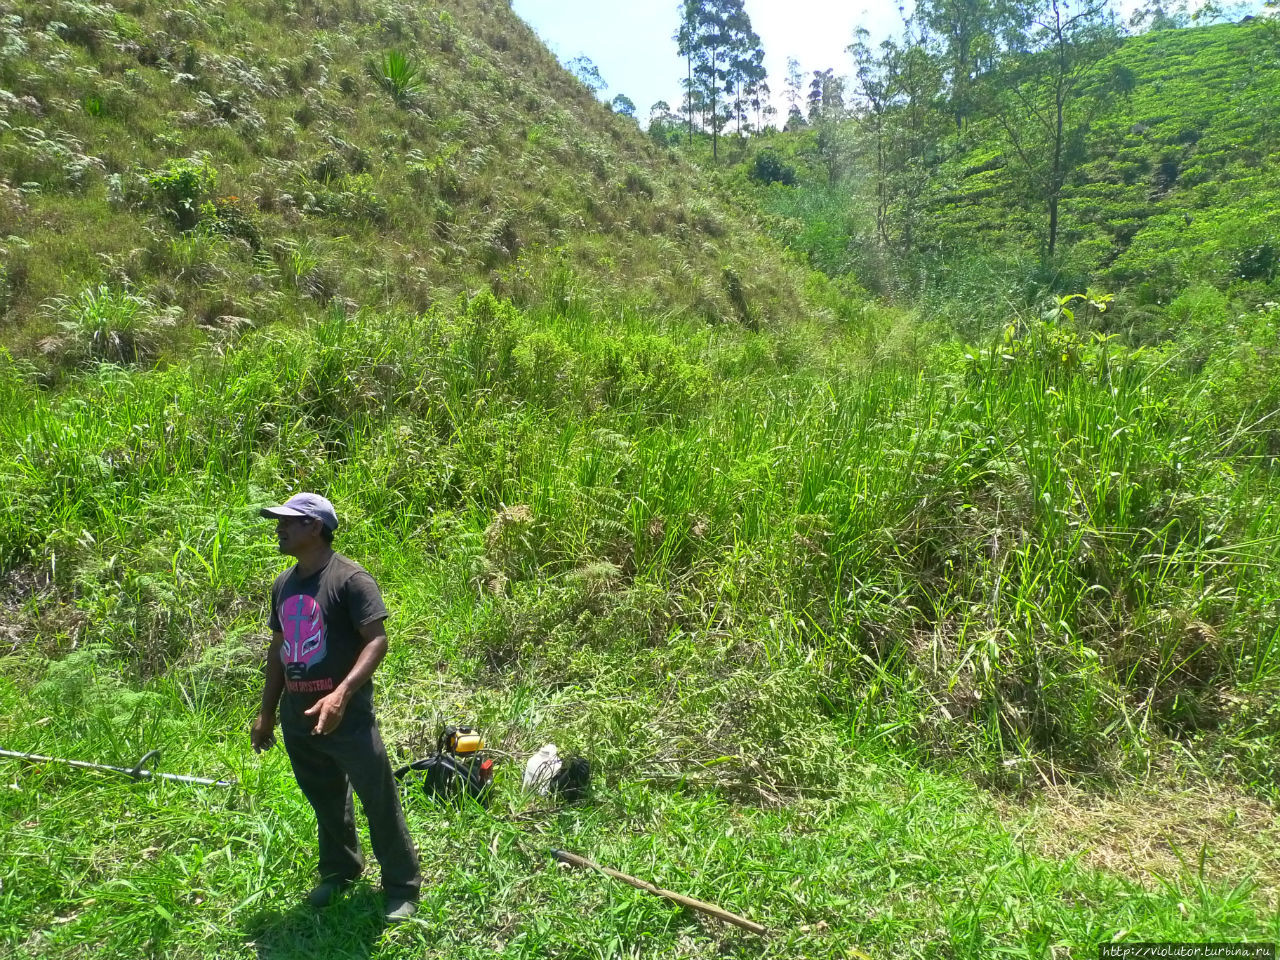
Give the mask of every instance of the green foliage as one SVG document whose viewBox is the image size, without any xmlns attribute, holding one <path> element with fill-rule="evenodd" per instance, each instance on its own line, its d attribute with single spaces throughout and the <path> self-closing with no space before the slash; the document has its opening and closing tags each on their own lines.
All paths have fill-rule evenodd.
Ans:
<svg viewBox="0 0 1280 960">
<path fill-rule="evenodd" d="M 1231 252 L 1233 273 L 1241 280 L 1269 282 L 1275 279 L 1280 268 L 1280 237 L 1244 245 Z"/>
<path fill-rule="evenodd" d="M 285 240 L 273 244 L 272 255 L 285 283 L 294 289 L 316 299 L 322 303 L 327 303 L 336 291 L 336 282 L 327 266 L 324 255 L 318 244 L 309 240 L 295 242 Z"/>
<path fill-rule="evenodd" d="M 629 98 L 622 94 L 615 96 L 611 102 L 611 109 L 619 115 L 634 119 L 636 115 L 636 104 Z"/>
<path fill-rule="evenodd" d="M 391 50 L 384 53 L 380 59 L 370 63 L 368 70 L 370 76 L 389 94 L 398 106 L 405 106 L 413 102 L 423 89 L 425 72 L 419 64 L 398 50 Z"/>
<path fill-rule="evenodd" d="M 303 181 L 303 187 L 306 192 L 303 208 L 305 212 L 347 221 L 363 221 L 375 224 L 387 223 L 389 207 L 385 199 L 377 192 L 372 174 L 343 174 L 332 180 L 321 182 Z"/>
<path fill-rule="evenodd" d="M 125 364 L 136 363 L 146 359 L 154 345 L 153 337 L 158 319 L 154 305 L 146 298 L 134 293 L 102 285 L 81 291 L 75 298 L 64 297 L 54 298 L 46 307 L 70 340 L 65 349 L 65 354 L 72 363 L 81 358 Z"/>
<path fill-rule="evenodd" d="M 776 151 L 765 149 L 756 153 L 748 173 L 752 180 L 765 185 L 779 183 L 788 186 L 794 186 L 796 182 L 796 173 L 794 168 L 784 163 Z"/>
<path fill-rule="evenodd" d="M 1168 358 L 1126 350 L 1102 331 L 1114 301 L 1092 291 L 1055 299 L 1044 318 L 1007 324 L 997 340 L 962 356 L 942 350 L 914 361 L 889 360 L 852 375 L 805 366 L 778 380 L 785 344 L 746 375 L 758 333 L 741 332 L 729 356 L 723 336 L 584 324 L 590 308 L 562 295 L 560 316 L 524 311 L 489 294 L 419 317 L 332 315 L 298 340 L 248 334 L 237 352 L 210 365 L 130 380 L 86 381 L 83 407 L 43 411 L 15 398 L 5 414 L 15 435 L 47 437 L 8 484 L 16 505 L 0 546 L 8 556 L 32 555 L 31 530 L 41 530 L 105 642 L 148 671 L 181 658 L 188 622 L 171 614 L 184 604 L 162 572 L 171 554 L 147 546 L 167 521 L 102 528 L 97 487 L 109 483 L 120 509 L 187 491 L 189 463 L 241 470 L 250 454 L 290 475 L 315 455 L 313 484 L 347 482 L 367 509 L 391 495 L 390 519 L 457 510 L 461 530 L 438 558 L 440 576 L 475 580 L 496 596 L 603 560 L 661 592 L 681 617 L 680 583 L 721 598 L 727 625 L 778 619 L 769 657 L 812 649 L 853 690 L 878 675 L 904 698 L 875 721 L 908 724 L 917 742 L 999 756 L 1046 753 L 1080 770 L 1117 763 L 1149 743 L 1125 693 L 1135 684 L 1161 694 L 1145 707 L 1156 730 L 1207 729 L 1214 723 L 1205 691 L 1235 684 L 1237 643 L 1254 631 L 1277 586 L 1246 544 L 1265 541 L 1274 519 L 1251 506 L 1270 484 L 1267 469 L 1242 456 L 1227 487 L 1219 460 L 1200 455 L 1227 442 L 1243 451 L 1267 437 L 1265 421 L 1226 417 L 1274 399 L 1274 379 L 1245 380 L 1249 357 L 1237 349 L 1213 354 L 1212 400 L 1199 371 L 1169 379 Z M 1169 666 L 1195 623 L 1217 637 L 1190 679 Z M 82 297 L 81 316 L 140 316 L 147 306 L 116 291 Z M 908 703 L 943 695 L 967 725 L 948 733 Z M 1177 571 L 1238 541 L 1239 556 L 1188 586 Z M 724 271 L 726 296 L 748 324 L 753 312 L 734 270 Z M 1211 300 L 1186 298 L 1187 322 L 1214 323 Z M 933 637 L 928 653 L 895 648 L 890 638 L 918 633 Z M 1250 667 L 1268 682 L 1280 665 L 1263 646 Z M 51 528 L 36 506 L 53 495 L 65 504 Z M 1274 335 L 1275 312 L 1259 316 L 1247 340 Z M 122 549 L 142 566 L 104 573 Z M 482 641 L 483 657 L 514 651 L 495 638 Z M 879 350 L 896 335 L 871 327 L 865 336 Z M 934 370 L 924 390 L 903 362 Z M 86 524 L 100 527 L 93 544 L 76 544 Z M 1173 413 L 1203 404 L 1222 418 Z M 97 590 L 99 582 L 122 582 L 123 593 Z M 197 423 L 236 424 L 215 435 Z M 104 448 L 111 462 L 85 467 Z"/>
<path fill-rule="evenodd" d="M 627 170 L 623 183 L 626 190 L 632 194 L 641 195 L 652 201 L 655 194 L 655 186 L 648 174 L 638 167 L 632 167 Z"/>
<path fill-rule="evenodd" d="M 792 248 L 804 254 L 813 267 L 832 277 L 853 273 L 863 282 L 875 284 L 880 278 L 858 262 L 859 258 L 874 251 L 870 244 L 859 244 L 860 230 L 855 209 L 851 207 L 847 195 L 842 191 L 807 185 L 803 189 L 790 190 L 775 186 L 762 197 L 764 207 L 779 218 L 774 228 L 778 235 L 789 237 Z"/>
<path fill-rule="evenodd" d="M 162 210 L 169 215 L 178 227 L 185 230 L 194 227 L 199 218 L 201 204 L 217 188 L 218 174 L 209 155 L 198 155 L 190 158 L 170 159 L 160 167 L 149 172 L 146 176 L 146 181 Z"/>
<path fill-rule="evenodd" d="M 568 62 L 567 69 L 593 94 L 599 94 L 608 88 L 608 84 L 603 78 L 598 68 L 591 59 L 585 56 L 578 56 Z"/>
<path fill-rule="evenodd" d="M 200 205 L 200 220 L 202 227 L 212 233 L 244 240 L 255 250 L 259 248 L 262 238 L 260 227 L 257 219 L 246 201 L 237 196 L 225 196 L 206 201 Z"/>
</svg>

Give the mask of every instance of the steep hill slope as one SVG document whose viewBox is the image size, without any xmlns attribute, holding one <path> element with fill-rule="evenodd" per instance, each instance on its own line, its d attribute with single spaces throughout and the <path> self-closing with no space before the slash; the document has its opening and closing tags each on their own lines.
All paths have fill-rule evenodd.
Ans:
<svg viewBox="0 0 1280 960">
<path fill-rule="evenodd" d="M 48 337 L 62 320 L 120 327 L 130 345 L 139 326 L 160 320 L 162 343 L 190 339 L 198 329 L 241 329 L 283 316 L 314 313 L 329 304 L 424 306 L 483 283 L 524 302 L 553 274 L 560 284 L 608 285 L 611 299 L 657 304 L 663 310 L 753 325 L 796 313 L 796 283 L 738 213 L 730 213 L 690 167 L 656 149 L 628 119 L 613 115 L 562 69 L 506 4 L 465 0 L 430 6 L 392 2 L 278 4 L 194 0 L 177 4 L 57 1 L 0 4 L 0 306 L 9 344 L 42 340 L 45 352 L 59 354 L 72 346 Z M 108 289 L 83 311 L 66 302 L 103 285 Z"/>
</svg>

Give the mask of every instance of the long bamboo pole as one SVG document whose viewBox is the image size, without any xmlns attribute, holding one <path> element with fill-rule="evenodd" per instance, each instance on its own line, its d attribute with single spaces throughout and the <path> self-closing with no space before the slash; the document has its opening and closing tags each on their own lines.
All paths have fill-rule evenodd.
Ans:
<svg viewBox="0 0 1280 960">
<path fill-rule="evenodd" d="M 594 870 L 647 892 L 698 911 L 762 936 L 767 935 L 767 929 L 758 923 L 728 911 L 718 906 L 657 887 L 649 882 L 641 880 L 611 868 L 602 866 L 587 858 L 561 849 L 552 849 L 551 853 L 559 861 L 582 868 Z"/>
</svg>

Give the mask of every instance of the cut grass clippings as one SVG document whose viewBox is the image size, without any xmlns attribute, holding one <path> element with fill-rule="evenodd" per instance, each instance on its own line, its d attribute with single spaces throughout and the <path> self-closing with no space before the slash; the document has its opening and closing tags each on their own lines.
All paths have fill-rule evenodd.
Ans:
<svg viewBox="0 0 1280 960">
<path fill-rule="evenodd" d="M 1182 782 L 1157 780 L 1104 794 L 1086 791 L 1068 784 L 1020 801 L 1005 800 L 998 804 L 1010 830 L 1033 846 L 1042 855 L 1056 860 L 1074 858 L 1083 865 L 1126 877 L 1150 889 L 1160 889 L 1179 878 L 1194 878 L 1222 887 L 1240 886 L 1262 908 L 1275 913 L 1280 907 L 1280 871 L 1276 870 L 1275 852 L 1280 848 L 1280 826 L 1274 806 L 1229 786 L 1207 782 L 1196 783 L 1188 778 Z"/>
</svg>

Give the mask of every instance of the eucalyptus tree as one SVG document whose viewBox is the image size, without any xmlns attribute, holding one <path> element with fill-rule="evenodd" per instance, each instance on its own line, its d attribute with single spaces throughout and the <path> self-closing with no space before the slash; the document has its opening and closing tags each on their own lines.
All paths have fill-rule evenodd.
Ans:
<svg viewBox="0 0 1280 960">
<path fill-rule="evenodd" d="M 725 89 L 733 94 L 733 112 L 737 125 L 737 133 L 741 136 L 749 108 L 760 109 L 758 86 L 766 82 L 767 72 L 764 66 L 764 54 L 759 38 L 752 29 L 744 11 L 742 15 L 745 23 L 740 25 L 739 43 L 731 59 Z"/>
<path fill-rule="evenodd" d="M 844 101 L 844 83 L 842 78 L 836 77 L 832 68 L 813 71 L 808 97 L 809 125 L 815 135 L 813 139 L 819 159 L 827 174 L 828 185 L 834 186 L 844 172 L 849 134 L 843 122 L 847 117 Z"/>
<path fill-rule="evenodd" d="M 835 76 L 832 67 L 824 70 L 814 70 L 810 81 L 807 101 L 808 105 L 808 117 L 811 122 L 823 119 L 838 119 L 838 114 L 843 107 L 843 81 Z"/>
<path fill-rule="evenodd" d="M 877 238 L 882 245 L 889 246 L 890 171 L 891 157 L 890 113 L 899 94 L 899 47 L 891 40 L 884 40 L 877 49 L 871 46 L 869 30 L 859 26 L 855 32 L 855 41 L 847 49 L 854 62 L 854 81 L 853 100 L 860 128 L 866 132 L 872 156 L 871 172 L 875 199 L 875 217 Z"/>
<path fill-rule="evenodd" d="M 765 75 L 749 89 L 750 105 L 755 114 L 756 119 L 755 128 L 757 132 L 762 131 L 766 123 L 771 122 L 778 112 L 771 102 L 772 92 Z"/>
<path fill-rule="evenodd" d="M 577 56 L 568 62 L 567 66 L 571 73 L 593 93 L 597 95 L 607 89 L 608 85 L 602 76 L 598 68 L 590 58 L 585 56 Z"/>
<path fill-rule="evenodd" d="M 685 104 L 684 111 L 687 119 L 688 141 L 692 146 L 693 133 L 695 85 L 694 76 L 694 63 L 700 54 L 699 35 L 702 25 L 700 0 L 682 0 L 679 7 L 680 19 L 678 30 L 673 38 L 676 42 L 679 55 L 686 59 L 686 77 L 681 80 L 685 95 Z"/>
<path fill-rule="evenodd" d="M 1098 62 L 1119 43 L 1119 35 L 1106 0 L 1087 0 L 1073 11 L 1066 0 L 1044 0 L 1032 13 L 1024 49 L 1004 56 L 999 77 L 992 85 L 992 108 L 1014 166 L 1022 176 L 1029 201 L 1042 204 L 1045 212 L 1044 254 L 1052 260 L 1058 245 L 1061 197 L 1067 178 L 1084 158 L 1086 142 L 1094 118 L 1115 89 L 1112 75 L 1098 69 Z"/>
<path fill-rule="evenodd" d="M 800 106 L 803 100 L 804 76 L 798 61 L 795 57 L 788 57 L 787 62 L 784 93 L 784 98 L 788 106 L 788 113 L 800 112 Z"/>
<path fill-rule="evenodd" d="M 1184 1 L 1174 6 L 1164 0 L 1150 0 L 1145 5 L 1134 9 L 1130 16 L 1128 23 L 1133 30 L 1145 32 L 1169 29 L 1181 29 L 1190 25 L 1191 19 Z"/>
<path fill-rule="evenodd" d="M 1030 21 L 1032 0 L 918 0 L 912 18 L 939 48 L 950 96 L 951 109 L 957 130 L 962 130 L 977 108 L 976 87 L 980 78 L 996 67 L 1002 51 L 1018 48 Z"/>
<path fill-rule="evenodd" d="M 871 166 L 877 236 L 881 244 L 905 256 L 912 253 L 924 195 L 949 123 L 944 109 L 943 66 L 939 59 L 930 53 L 928 29 L 913 18 L 905 18 L 902 41 L 886 40 L 873 49 L 866 29 L 857 30 L 854 43 L 847 48 L 854 61 L 852 104 L 873 158 Z"/>
<path fill-rule="evenodd" d="M 741 0 L 682 0 L 679 9 L 681 20 L 675 37 L 680 55 L 686 59 L 685 89 L 690 143 L 692 139 L 695 98 L 701 93 L 704 106 L 704 126 L 711 128 L 713 157 L 718 159 L 718 141 L 721 130 L 734 118 L 741 124 L 751 85 L 764 78 L 763 52 Z"/>
</svg>

